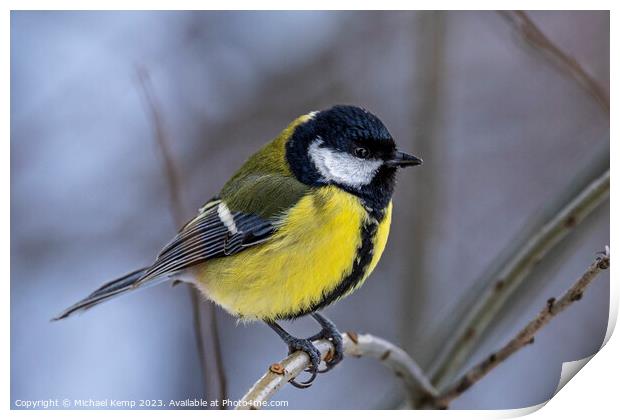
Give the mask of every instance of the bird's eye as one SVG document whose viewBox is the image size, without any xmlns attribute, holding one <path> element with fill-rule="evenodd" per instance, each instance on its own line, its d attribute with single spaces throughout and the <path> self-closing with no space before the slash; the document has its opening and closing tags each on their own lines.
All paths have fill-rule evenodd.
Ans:
<svg viewBox="0 0 620 420">
<path fill-rule="evenodd" d="M 368 157 L 369 155 L 369 150 L 363 147 L 358 147 L 354 149 L 354 155 L 359 158 L 364 159 Z"/>
</svg>

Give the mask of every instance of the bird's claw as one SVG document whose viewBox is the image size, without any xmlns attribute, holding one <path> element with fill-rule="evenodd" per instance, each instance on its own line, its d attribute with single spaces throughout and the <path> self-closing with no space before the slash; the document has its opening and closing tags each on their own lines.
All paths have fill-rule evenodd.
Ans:
<svg viewBox="0 0 620 420">
<path fill-rule="evenodd" d="M 306 381 L 298 382 L 295 377 L 288 381 L 294 386 L 302 389 L 310 387 L 313 382 L 319 373 L 324 373 L 329 371 L 343 360 L 344 352 L 342 335 L 331 321 L 318 313 L 313 313 L 312 316 L 321 326 L 321 330 L 319 333 L 307 338 L 297 338 L 289 334 L 275 322 L 266 322 L 273 329 L 287 345 L 289 350 L 289 355 L 299 351 L 305 352 L 308 356 L 310 360 L 310 366 L 303 371 L 310 373 L 310 377 Z M 323 339 L 329 340 L 333 346 L 325 358 L 326 367 L 323 369 L 318 369 L 321 362 L 321 354 L 318 349 L 314 346 L 313 341 Z"/>
<path fill-rule="evenodd" d="M 325 360 L 326 368 L 318 371 L 318 373 L 324 373 L 329 371 L 342 361 L 344 357 L 343 339 L 341 333 L 333 325 L 328 327 L 325 327 L 317 334 L 307 339 L 313 341 L 321 339 L 326 339 L 332 343 L 333 349 Z"/>
<path fill-rule="evenodd" d="M 320 351 L 315 347 L 310 339 L 298 339 L 296 338 L 288 343 L 289 347 L 289 355 L 298 351 L 304 351 L 309 357 L 311 366 L 304 370 L 312 374 L 308 380 L 301 382 L 297 382 L 296 379 L 290 379 L 290 384 L 298 388 L 303 389 L 310 387 L 320 371 L 319 370 L 319 366 L 321 359 Z"/>
</svg>

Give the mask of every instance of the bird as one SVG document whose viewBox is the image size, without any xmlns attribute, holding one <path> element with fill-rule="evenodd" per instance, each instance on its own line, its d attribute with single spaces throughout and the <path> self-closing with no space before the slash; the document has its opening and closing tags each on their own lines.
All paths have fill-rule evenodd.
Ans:
<svg viewBox="0 0 620 420">
<path fill-rule="evenodd" d="M 167 281 L 188 283 L 196 287 L 205 298 L 215 303 L 243 322 L 262 321 L 275 331 L 288 347 L 289 355 L 300 350 L 309 356 L 309 380 L 299 382 L 295 377 L 289 382 L 295 387 L 308 388 L 319 374 L 329 371 L 342 361 L 344 354 L 342 336 L 334 323 L 319 311 L 349 295 L 361 286 L 375 268 L 386 246 L 392 217 L 392 198 L 398 169 L 422 164 L 422 159 L 399 150 L 391 134 L 377 116 L 363 108 L 351 105 L 336 105 L 321 111 L 314 111 L 296 118 L 278 135 L 252 155 L 224 185 L 219 193 L 204 204 L 197 213 L 159 253 L 152 264 L 105 284 L 52 319 L 59 320 L 125 293 Z M 307 338 L 294 337 L 280 325 L 281 321 L 292 320 L 310 315 L 319 325 L 321 331 Z M 333 352 L 320 370 L 321 355 L 312 342 L 319 339 L 327 339 L 333 344 Z"/>
</svg>

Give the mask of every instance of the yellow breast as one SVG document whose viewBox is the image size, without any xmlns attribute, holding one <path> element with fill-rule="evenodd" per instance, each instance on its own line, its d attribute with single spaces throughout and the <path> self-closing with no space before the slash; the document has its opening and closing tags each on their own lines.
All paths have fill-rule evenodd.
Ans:
<svg viewBox="0 0 620 420">
<path fill-rule="evenodd" d="M 321 188 L 304 197 L 289 211 L 275 234 L 268 241 L 232 256 L 211 260 L 196 267 L 194 271 L 198 286 L 205 295 L 234 315 L 247 320 L 257 319 L 270 320 L 285 318 L 305 311 L 319 303 L 323 297 L 335 288 L 351 272 L 361 244 L 361 226 L 369 221 L 369 216 L 358 198 L 332 186 Z M 367 277 L 377 264 L 387 241 L 391 216 L 391 202 L 372 239 L 373 243 L 373 254 L 357 286 Z"/>
</svg>

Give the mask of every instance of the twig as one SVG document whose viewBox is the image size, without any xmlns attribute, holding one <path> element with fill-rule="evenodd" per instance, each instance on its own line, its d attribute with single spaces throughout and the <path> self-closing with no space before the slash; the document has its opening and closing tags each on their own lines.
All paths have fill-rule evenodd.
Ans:
<svg viewBox="0 0 620 420">
<path fill-rule="evenodd" d="M 411 80 L 411 91 L 416 92 L 410 124 L 415 133 L 411 149 L 425 158 L 424 169 L 407 179 L 410 201 L 408 205 L 410 209 L 415 208 L 406 219 L 402 221 L 404 231 L 409 227 L 408 237 L 416 238 L 416 249 L 403 262 L 408 278 L 403 284 L 401 295 L 402 303 L 402 329 L 401 333 L 403 349 L 421 357 L 425 340 L 420 340 L 421 331 L 426 327 L 426 322 L 419 322 L 429 310 L 430 301 L 427 297 L 432 287 L 432 282 L 425 281 L 433 276 L 432 257 L 436 251 L 434 241 L 437 234 L 437 219 L 443 194 L 442 169 L 443 156 L 446 151 L 445 136 L 441 135 L 441 112 L 445 97 L 444 88 L 446 77 L 446 44 L 448 18 L 443 11 L 429 11 L 411 14 L 411 28 L 416 32 L 412 33 L 415 44 L 413 50 L 411 67 L 416 69 Z M 424 365 L 424 360 L 418 360 Z"/>
<path fill-rule="evenodd" d="M 574 284 L 557 300 L 553 297 L 548 300 L 545 306 L 532 321 L 531 321 L 508 342 L 501 348 L 473 367 L 437 397 L 423 400 L 420 405 L 438 408 L 447 408 L 449 404 L 496 367 L 522 348 L 534 342 L 535 335 L 557 315 L 575 302 L 581 299 L 586 289 L 602 270 L 606 270 L 610 264 L 609 247 L 605 247 L 605 252 L 595 260 Z"/>
<path fill-rule="evenodd" d="M 578 61 L 565 52 L 549 39 L 531 19 L 525 11 L 499 11 L 500 15 L 506 19 L 527 42 L 538 50 L 557 65 L 560 70 L 571 77 L 587 91 L 596 101 L 609 117 L 610 107 L 609 98 L 605 90 L 591 75 L 586 72 Z"/>
<path fill-rule="evenodd" d="M 163 160 L 163 165 L 168 185 L 170 211 L 176 226 L 182 226 L 184 222 L 184 215 L 180 193 L 178 172 L 174 164 L 168 142 L 162 116 L 159 111 L 160 107 L 152 91 L 149 74 L 145 68 L 138 68 L 137 71 L 143 94 L 150 110 L 155 132 L 155 138 Z M 207 389 L 209 371 L 207 353 L 203 336 L 203 329 L 201 315 L 201 301 L 197 291 L 193 286 L 188 287 L 192 309 L 192 317 L 197 349 L 202 374 L 203 388 Z M 207 301 L 208 321 L 212 337 L 215 362 L 215 369 L 217 374 L 220 402 L 227 398 L 227 385 L 223 366 L 217 321 L 214 306 Z M 224 408 L 220 403 L 219 407 Z"/>
<path fill-rule="evenodd" d="M 178 178 L 178 173 L 173 161 L 171 152 L 169 148 L 166 132 L 164 126 L 162 117 L 159 111 L 160 107 L 152 92 L 149 75 L 145 68 L 138 68 L 138 78 L 141 84 L 143 94 L 150 109 L 152 119 L 155 132 L 155 138 L 163 160 L 163 167 L 168 186 L 169 200 L 169 204 L 174 223 L 178 226 L 182 226 L 184 219 Z"/>
<path fill-rule="evenodd" d="M 610 176 L 609 168 L 602 175 L 586 187 L 556 214 L 544 223 L 538 232 L 531 237 L 505 261 L 502 261 L 497 271 L 492 271 L 488 277 L 492 281 L 482 293 L 480 298 L 468 312 L 450 340 L 436 358 L 429 374 L 433 383 L 439 388 L 450 380 L 453 374 L 459 370 L 473 350 L 476 338 L 481 336 L 506 301 L 526 278 L 540 260 L 590 213 L 609 197 Z"/>
<path fill-rule="evenodd" d="M 423 395 L 429 398 L 437 397 L 437 392 L 419 367 L 404 350 L 385 340 L 368 334 L 358 335 L 352 332 L 347 332 L 343 337 L 344 351 L 347 356 L 358 357 L 366 356 L 376 358 L 392 370 L 394 374 L 402 379 L 407 390 L 408 397 L 412 403 L 413 395 Z M 278 363 L 272 364 L 269 369 L 242 398 L 238 403 L 237 409 L 259 409 L 284 385 L 290 380 L 300 374 L 309 364 L 309 357 L 303 352 L 296 352 Z M 333 349 L 331 342 L 326 340 L 320 340 L 313 343 L 321 353 L 321 358 L 324 359 Z"/>
</svg>

